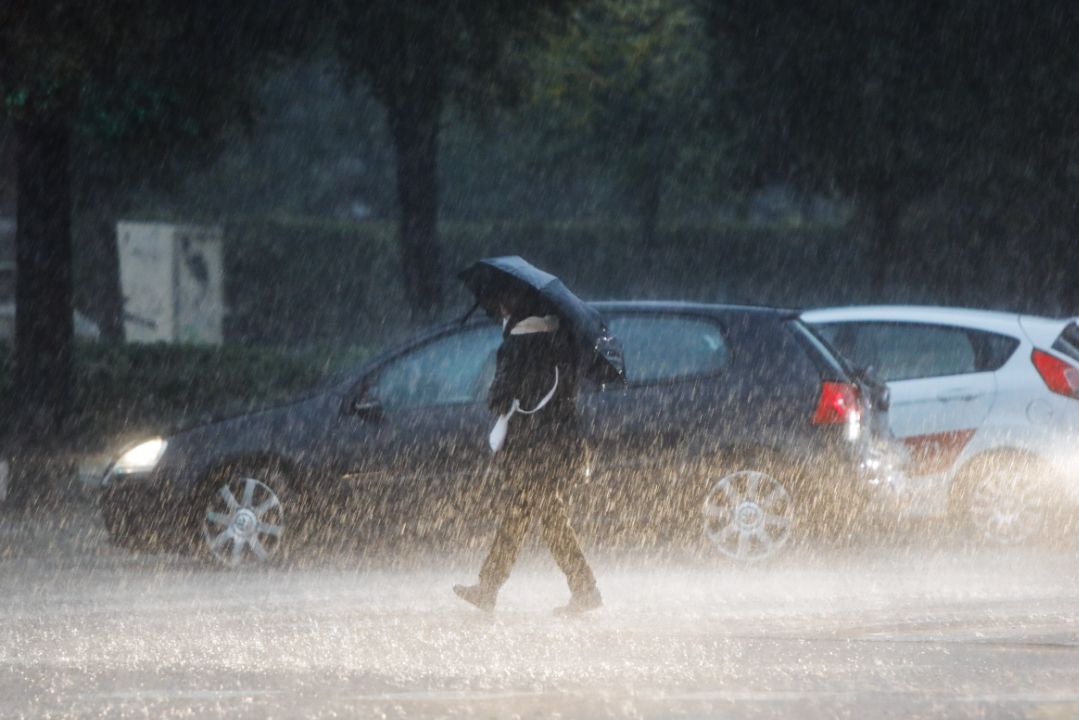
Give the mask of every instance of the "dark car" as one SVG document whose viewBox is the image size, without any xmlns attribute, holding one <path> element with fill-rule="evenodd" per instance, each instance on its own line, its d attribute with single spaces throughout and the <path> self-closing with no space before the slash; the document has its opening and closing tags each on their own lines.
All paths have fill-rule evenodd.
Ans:
<svg viewBox="0 0 1079 720">
<path fill-rule="evenodd" d="M 884 472 L 876 448 L 885 409 L 794 313 L 774 309 L 679 303 L 612 302 L 595 304 L 624 346 L 628 385 L 583 387 L 577 402 L 591 457 L 580 478 L 569 478 L 575 507 L 596 531 L 640 531 L 648 535 L 701 543 L 735 559 L 750 560 L 772 556 L 801 528 L 832 525 L 858 514 Z M 110 468 L 104 483 L 103 514 L 112 537 L 127 544 L 196 548 L 230 565 L 265 560 L 311 528 L 345 519 L 346 524 L 445 530 L 480 516 L 499 488 L 486 438 L 494 419 L 484 403 L 502 333 L 493 322 L 476 320 L 442 326 L 376 359 L 346 379 L 295 403 L 195 428 L 133 447 Z"/>
</svg>

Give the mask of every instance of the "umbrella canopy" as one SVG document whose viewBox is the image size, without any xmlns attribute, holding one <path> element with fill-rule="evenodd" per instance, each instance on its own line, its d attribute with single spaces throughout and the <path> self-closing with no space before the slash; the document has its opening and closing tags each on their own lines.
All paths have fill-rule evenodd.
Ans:
<svg viewBox="0 0 1079 720">
<path fill-rule="evenodd" d="M 479 260 L 460 272 L 459 277 L 489 315 L 497 316 L 499 301 L 510 298 L 515 308 L 525 307 L 530 314 L 557 314 L 566 325 L 581 355 L 585 376 L 601 384 L 625 381 L 623 355 L 621 345 L 611 334 L 599 313 L 571 292 L 560 279 L 534 266 L 518 256 L 506 256 Z"/>
</svg>

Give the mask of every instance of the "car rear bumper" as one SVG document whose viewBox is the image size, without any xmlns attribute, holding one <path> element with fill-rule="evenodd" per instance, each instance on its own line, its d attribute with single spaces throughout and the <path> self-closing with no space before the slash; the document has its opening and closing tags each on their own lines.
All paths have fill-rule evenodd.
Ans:
<svg viewBox="0 0 1079 720">
<path fill-rule="evenodd" d="M 1050 490 L 1055 492 L 1062 500 L 1074 506 L 1079 508 L 1079 443 L 1052 449 L 1047 457 L 1051 470 L 1050 477 L 1046 480 L 1051 483 Z"/>
</svg>

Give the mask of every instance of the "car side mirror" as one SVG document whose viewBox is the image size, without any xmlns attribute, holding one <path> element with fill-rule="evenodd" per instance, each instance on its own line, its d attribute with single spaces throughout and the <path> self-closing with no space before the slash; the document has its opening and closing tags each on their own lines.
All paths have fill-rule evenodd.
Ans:
<svg viewBox="0 0 1079 720">
<path fill-rule="evenodd" d="M 349 394 L 343 402 L 342 413 L 363 419 L 377 422 L 383 418 L 383 409 L 381 401 L 371 393 L 369 388 L 364 386 Z"/>
</svg>

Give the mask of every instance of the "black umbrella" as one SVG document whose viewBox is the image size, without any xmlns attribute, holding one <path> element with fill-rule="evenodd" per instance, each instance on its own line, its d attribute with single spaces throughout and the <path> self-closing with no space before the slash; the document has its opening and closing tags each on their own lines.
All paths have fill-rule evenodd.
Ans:
<svg viewBox="0 0 1079 720">
<path fill-rule="evenodd" d="M 506 256 L 479 260 L 460 272 L 458 276 L 475 296 L 479 305 L 490 315 L 497 316 L 497 304 L 501 298 L 511 298 L 515 307 L 526 307 L 531 314 L 557 314 L 566 325 L 581 354 L 585 376 L 601 384 L 625 382 L 623 353 L 620 343 L 611 334 L 599 313 L 571 292 L 560 279 L 534 266 L 518 256 Z"/>
</svg>

